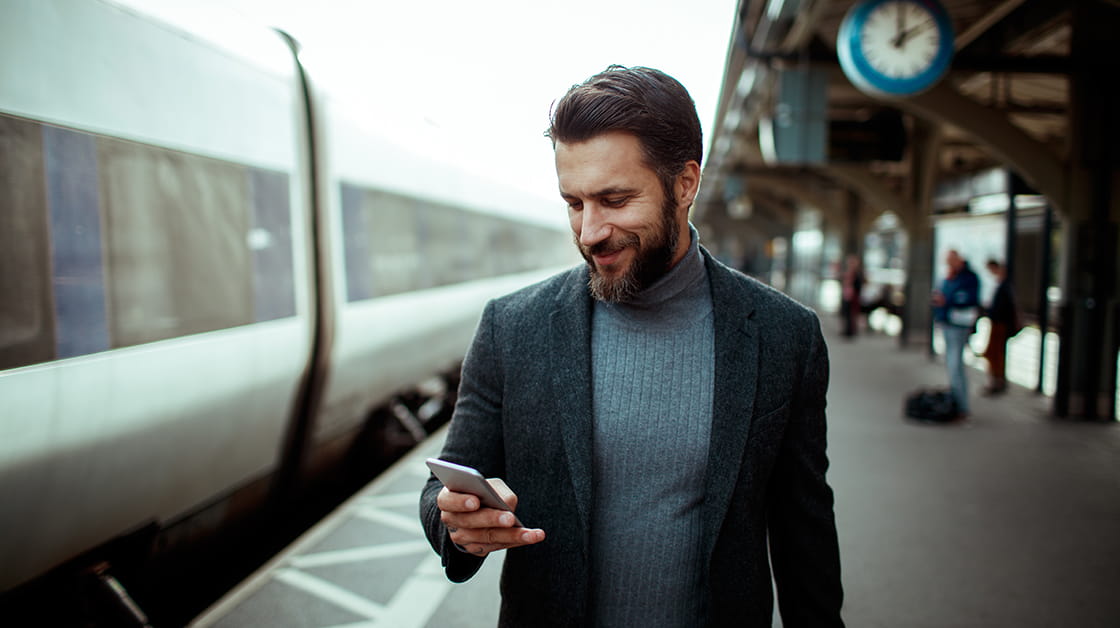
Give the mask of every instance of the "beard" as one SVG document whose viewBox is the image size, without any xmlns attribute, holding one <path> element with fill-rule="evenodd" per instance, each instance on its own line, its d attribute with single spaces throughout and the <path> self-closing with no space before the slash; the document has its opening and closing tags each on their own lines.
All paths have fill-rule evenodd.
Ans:
<svg viewBox="0 0 1120 628">
<path fill-rule="evenodd" d="M 588 286 L 591 294 L 597 300 L 613 303 L 627 302 L 637 294 L 651 285 L 667 273 L 679 242 L 679 234 L 674 220 L 675 206 L 670 196 L 662 205 L 661 220 L 656 226 L 648 241 L 643 243 L 638 235 L 632 233 L 598 243 L 590 247 L 582 247 L 576 237 L 576 243 L 589 268 Z M 606 277 L 595 264 L 592 256 L 612 253 L 631 247 L 636 248 L 636 255 L 630 264 L 618 277 Z"/>
</svg>

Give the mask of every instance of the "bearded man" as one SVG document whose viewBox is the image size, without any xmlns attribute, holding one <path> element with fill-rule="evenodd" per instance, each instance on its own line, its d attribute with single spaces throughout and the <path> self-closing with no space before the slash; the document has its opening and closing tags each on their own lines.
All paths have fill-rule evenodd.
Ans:
<svg viewBox="0 0 1120 628">
<path fill-rule="evenodd" d="M 501 626 L 771 626 L 773 610 L 772 577 L 786 628 L 842 626 L 840 568 L 832 492 L 827 483 L 825 400 L 828 377 L 827 351 L 816 315 L 783 295 L 718 263 L 702 246 L 687 216 L 700 185 L 701 131 L 694 104 L 682 84 L 654 69 L 612 66 L 571 89 L 553 108 L 550 127 L 560 194 L 566 202 L 572 231 L 586 264 L 488 304 L 463 367 L 459 397 L 441 457 L 492 476 L 517 514 L 481 506 L 476 495 L 450 491 L 432 476 L 421 494 L 420 517 L 451 581 L 470 579 L 490 552 L 508 549 L 501 579 Z"/>
</svg>

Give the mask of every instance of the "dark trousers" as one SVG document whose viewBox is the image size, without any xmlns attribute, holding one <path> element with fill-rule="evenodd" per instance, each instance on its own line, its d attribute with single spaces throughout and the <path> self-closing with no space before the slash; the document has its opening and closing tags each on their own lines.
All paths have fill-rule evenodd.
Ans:
<svg viewBox="0 0 1120 628">
<path fill-rule="evenodd" d="M 1005 366 L 1006 362 L 1007 327 L 1006 323 L 992 321 L 988 345 L 984 353 L 989 365 L 990 386 L 1000 388 L 1006 386 Z"/>
<path fill-rule="evenodd" d="M 859 327 L 859 321 L 861 313 L 861 303 L 857 300 L 843 300 L 841 306 L 841 311 L 843 322 L 843 336 L 848 337 L 852 337 L 857 334 Z"/>
</svg>

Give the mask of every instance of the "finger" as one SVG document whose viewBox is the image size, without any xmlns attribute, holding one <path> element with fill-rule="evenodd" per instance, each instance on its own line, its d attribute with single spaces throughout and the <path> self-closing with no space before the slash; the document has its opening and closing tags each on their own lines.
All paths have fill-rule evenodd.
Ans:
<svg viewBox="0 0 1120 628">
<path fill-rule="evenodd" d="M 444 512 L 470 512 L 477 511 L 481 505 L 477 496 L 466 493 L 460 493 L 452 491 L 444 487 L 437 496 L 437 505 L 440 510 Z"/>
<path fill-rule="evenodd" d="M 517 525 L 517 518 L 510 511 L 486 508 L 482 508 L 472 512 L 441 511 L 440 517 L 445 526 L 450 528 L 471 529 L 502 528 L 511 528 Z"/>
<path fill-rule="evenodd" d="M 488 551 L 495 551 L 539 543 L 545 539 L 545 531 L 538 529 L 514 528 L 493 528 L 491 529 L 458 529 L 449 535 L 453 542 L 461 547 L 482 547 Z"/>
<path fill-rule="evenodd" d="M 480 557 L 484 557 L 492 551 L 496 551 L 481 545 L 473 544 L 466 546 L 460 546 L 461 551 Z"/>
<path fill-rule="evenodd" d="M 453 513 L 445 512 L 441 513 L 441 519 L 453 541 L 460 545 L 474 542 L 487 545 L 514 542 L 517 535 L 514 527 L 516 519 L 512 514 L 507 511 L 488 509 L 484 509 L 474 513 Z"/>
<path fill-rule="evenodd" d="M 514 548 L 532 544 L 544 539 L 544 531 L 536 530 L 526 530 L 523 534 L 518 537 L 516 541 L 512 542 L 478 543 L 468 543 L 462 547 L 466 547 L 468 552 L 475 553 L 477 549 L 481 549 L 486 553 Z"/>
<path fill-rule="evenodd" d="M 487 481 L 496 491 L 501 498 L 509 505 L 510 509 L 515 511 L 517 506 L 518 500 L 517 496 L 501 478 L 490 478 Z"/>
</svg>

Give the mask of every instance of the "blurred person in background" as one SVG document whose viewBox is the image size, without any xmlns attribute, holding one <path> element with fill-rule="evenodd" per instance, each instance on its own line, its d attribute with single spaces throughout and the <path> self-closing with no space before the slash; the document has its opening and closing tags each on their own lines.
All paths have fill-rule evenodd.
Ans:
<svg viewBox="0 0 1120 628">
<path fill-rule="evenodd" d="M 842 311 L 843 329 L 842 333 L 845 338 L 854 338 L 859 330 L 862 311 L 862 293 L 865 282 L 861 261 L 859 256 L 855 254 L 849 254 L 846 259 L 842 279 Z"/>
<path fill-rule="evenodd" d="M 985 315 L 990 319 L 991 327 L 988 344 L 983 354 L 989 364 L 989 383 L 984 390 L 985 394 L 992 395 L 1001 394 L 1007 390 L 1007 382 L 1005 373 L 1006 357 L 1006 344 L 1009 338 L 1018 333 L 1023 328 L 1011 285 L 1007 278 L 1007 268 L 994 258 L 987 261 L 986 267 L 998 283 L 990 306 L 985 311 Z"/>
<path fill-rule="evenodd" d="M 967 378 L 963 358 L 965 348 L 971 335 L 975 330 L 976 322 L 980 312 L 979 298 L 980 284 L 977 276 L 957 250 L 951 248 L 946 255 L 947 273 L 940 286 L 932 295 L 932 304 L 934 308 L 934 319 L 942 332 L 945 344 L 945 358 L 951 392 L 957 405 L 959 419 L 967 418 L 970 410 L 968 394 Z"/>
</svg>

